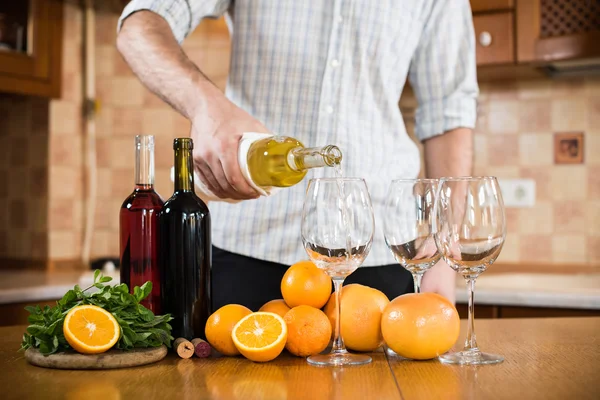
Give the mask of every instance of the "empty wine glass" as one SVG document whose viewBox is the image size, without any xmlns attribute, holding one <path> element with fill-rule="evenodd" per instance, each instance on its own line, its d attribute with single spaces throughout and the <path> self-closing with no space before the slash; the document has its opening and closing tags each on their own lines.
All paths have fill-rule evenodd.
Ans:
<svg viewBox="0 0 600 400">
<path fill-rule="evenodd" d="M 335 366 L 365 364 L 372 361 L 368 355 L 351 354 L 346 351 L 340 331 L 340 294 L 344 279 L 358 268 L 363 263 L 371 248 L 374 231 L 374 218 L 370 196 L 365 181 L 357 178 L 322 178 L 310 180 L 303 209 L 301 232 L 304 247 L 311 260 L 331 277 L 334 283 L 336 300 L 336 323 L 332 350 L 329 354 L 310 356 L 307 360 L 310 364 Z"/>
<path fill-rule="evenodd" d="M 415 293 L 420 293 L 421 279 L 425 272 L 439 261 L 440 255 L 435 244 L 432 233 L 432 219 L 438 180 L 434 179 L 397 179 L 392 182 L 387 195 L 385 213 L 384 231 L 386 243 L 392 252 L 396 260 L 407 270 L 412 273 Z"/>
<path fill-rule="evenodd" d="M 444 178 L 440 180 L 434 210 L 434 236 L 437 247 L 446 263 L 465 278 L 469 290 L 468 331 L 464 349 L 459 352 L 442 355 L 438 358 L 444 363 L 473 365 L 498 363 L 504 360 L 502 356 L 484 353 L 478 349 L 474 328 L 474 304 L 473 300 L 476 278 L 496 260 L 502 248 L 506 235 L 505 210 L 499 185 L 495 177 L 465 177 L 463 178 Z"/>
</svg>

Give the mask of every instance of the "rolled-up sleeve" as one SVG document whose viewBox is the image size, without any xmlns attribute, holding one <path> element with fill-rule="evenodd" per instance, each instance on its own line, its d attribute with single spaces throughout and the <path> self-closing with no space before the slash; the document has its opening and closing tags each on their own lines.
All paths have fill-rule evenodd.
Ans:
<svg viewBox="0 0 600 400">
<path fill-rule="evenodd" d="M 224 14 L 230 4 L 230 0 L 131 0 L 124 9 L 118 22 L 118 30 L 120 30 L 123 22 L 127 17 L 136 12 L 142 10 L 149 10 L 159 15 L 165 19 L 169 25 L 176 39 L 180 43 L 196 28 L 203 18 L 218 18 Z"/>
<path fill-rule="evenodd" d="M 411 61 L 409 79 L 415 93 L 418 103 L 416 114 L 416 135 L 422 141 L 459 127 L 474 128 L 476 120 L 476 101 L 479 93 L 476 74 L 475 41 L 471 10 L 468 0 L 438 0 L 432 2 L 432 7 L 423 29 L 417 48 Z"/>
</svg>

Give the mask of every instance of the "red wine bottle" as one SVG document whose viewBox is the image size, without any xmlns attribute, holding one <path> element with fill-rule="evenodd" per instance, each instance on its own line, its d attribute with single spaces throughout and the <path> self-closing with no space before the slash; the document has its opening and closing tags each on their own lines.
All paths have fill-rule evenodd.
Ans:
<svg viewBox="0 0 600 400">
<path fill-rule="evenodd" d="M 174 337 L 183 337 L 189 340 L 199 337 L 205 338 L 204 330 L 206 322 L 211 312 L 211 285 L 210 281 L 211 259 L 211 246 L 210 217 L 208 206 L 194 193 L 193 162 L 192 157 L 193 141 L 189 138 L 179 138 L 174 140 L 175 164 L 175 191 L 171 198 L 166 201 L 159 214 L 160 238 L 159 254 L 161 269 L 161 297 L 164 313 L 170 313 L 174 319 L 171 323 Z"/>
<path fill-rule="evenodd" d="M 135 187 L 132 193 L 126 198 L 121 207 L 120 212 L 120 273 L 121 283 L 126 283 L 132 293 L 135 286 L 141 286 L 147 281 L 151 281 L 153 285 L 152 293 L 140 303 L 156 314 L 162 314 L 160 295 L 160 277 L 158 257 L 158 237 L 159 231 L 158 214 L 164 203 L 159 194 L 154 191 L 154 137 L 138 135 L 135 139 L 136 152 L 135 177 Z"/>
</svg>

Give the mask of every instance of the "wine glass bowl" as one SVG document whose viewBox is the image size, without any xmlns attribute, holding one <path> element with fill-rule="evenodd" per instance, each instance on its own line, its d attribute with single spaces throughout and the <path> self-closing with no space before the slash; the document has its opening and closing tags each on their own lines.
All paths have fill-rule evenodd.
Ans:
<svg viewBox="0 0 600 400">
<path fill-rule="evenodd" d="M 314 365 L 329 365 L 334 366 L 364 364 L 370 362 L 371 358 L 366 355 L 351 354 L 346 351 L 340 332 L 340 292 L 344 279 L 362 265 L 370 250 L 372 244 L 374 231 L 374 217 L 370 197 L 365 181 L 358 178 L 321 178 L 310 180 L 303 209 L 301 234 L 304 247 L 310 259 L 331 277 L 335 286 L 337 320 L 332 350 L 330 354 L 310 356 L 307 361 Z"/>
<path fill-rule="evenodd" d="M 434 179 L 398 179 L 391 182 L 386 199 L 384 230 L 386 243 L 398 263 L 413 275 L 415 293 L 419 293 L 421 279 L 424 273 L 438 262 L 441 257 L 433 238 L 432 224 L 433 210 L 438 181 Z"/>
<path fill-rule="evenodd" d="M 474 289 L 476 278 L 488 268 L 498 258 L 506 236 L 506 226 L 504 205 L 499 185 L 495 177 L 466 177 L 462 178 L 445 178 L 441 179 L 435 204 L 433 222 L 435 243 L 445 262 L 466 279 L 469 292 L 469 320 L 467 337 L 463 351 L 439 356 L 441 361 L 447 363 L 472 365 L 497 363 L 503 360 L 501 356 L 483 353 L 478 348 L 474 331 Z"/>
</svg>

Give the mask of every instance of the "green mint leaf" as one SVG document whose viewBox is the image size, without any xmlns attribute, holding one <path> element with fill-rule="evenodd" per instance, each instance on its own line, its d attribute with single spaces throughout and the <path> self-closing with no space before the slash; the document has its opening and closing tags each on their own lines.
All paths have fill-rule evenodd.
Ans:
<svg viewBox="0 0 600 400">
<path fill-rule="evenodd" d="M 101 284 L 102 283 L 104 283 L 112 281 L 113 278 L 109 276 L 105 276 L 100 279 Z"/>
<path fill-rule="evenodd" d="M 136 286 L 134 288 L 134 292 L 133 294 L 137 302 L 141 301 L 143 297 L 143 293 L 140 287 Z"/>
<path fill-rule="evenodd" d="M 59 343 L 58 338 L 55 334 L 52 339 L 52 351 L 53 353 L 57 351 L 59 347 Z"/>
<path fill-rule="evenodd" d="M 28 322 L 31 324 L 42 324 L 44 323 L 44 319 L 43 315 L 30 314 L 28 317 Z"/>
<path fill-rule="evenodd" d="M 46 330 L 47 334 L 52 335 L 57 335 L 61 330 L 62 332 L 63 322 L 64 322 L 62 319 L 58 319 L 46 328 Z"/>
<path fill-rule="evenodd" d="M 82 290 L 79 286 L 80 285 L 75 285 L 74 289 L 73 290 L 76 295 L 78 299 L 82 299 L 86 297 L 85 296 Z"/>
<path fill-rule="evenodd" d="M 32 314 L 36 315 L 41 314 L 41 310 L 39 306 L 35 305 L 37 306 L 26 306 L 25 309 L 27 311 L 31 314 Z"/>
<path fill-rule="evenodd" d="M 144 283 L 140 289 L 142 292 L 142 298 L 139 300 L 142 300 L 148 297 L 152 291 L 153 285 L 151 281 L 148 281 Z"/>
<path fill-rule="evenodd" d="M 33 337 L 30 335 L 26 333 L 24 333 L 22 341 L 21 346 L 19 350 L 25 350 L 33 346 Z"/>
<path fill-rule="evenodd" d="M 59 302 L 58 301 L 59 306 L 60 306 L 64 307 L 73 302 L 76 301 L 78 297 L 74 290 L 70 290 L 65 293 L 65 294 Z"/>
<path fill-rule="evenodd" d="M 33 324 L 29 326 L 28 327 L 26 331 L 31 335 L 34 336 L 39 336 L 46 335 L 47 331 L 47 327 L 44 325 L 37 325 Z"/>
<path fill-rule="evenodd" d="M 129 290 L 126 284 L 122 283 L 116 286 L 113 286 L 113 291 L 116 293 L 125 293 L 125 294 L 129 293 Z"/>
<path fill-rule="evenodd" d="M 93 281 L 95 284 L 98 280 L 98 278 L 101 274 L 101 270 L 97 269 L 94 272 L 94 276 Z"/>
<path fill-rule="evenodd" d="M 150 310 L 143 306 L 138 304 L 137 310 L 139 314 L 142 318 L 144 322 L 149 322 L 153 320 L 154 320 L 154 314 Z"/>
<path fill-rule="evenodd" d="M 136 342 L 144 342 L 147 338 L 151 336 L 153 334 L 150 332 L 145 332 L 143 333 L 137 333 L 136 336 Z"/>
<path fill-rule="evenodd" d="M 100 290 L 104 288 L 104 285 L 100 283 L 95 283 L 93 286 Z"/>
</svg>

